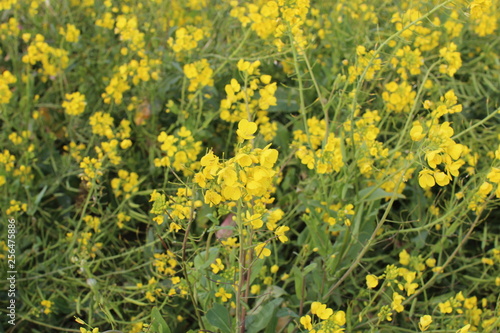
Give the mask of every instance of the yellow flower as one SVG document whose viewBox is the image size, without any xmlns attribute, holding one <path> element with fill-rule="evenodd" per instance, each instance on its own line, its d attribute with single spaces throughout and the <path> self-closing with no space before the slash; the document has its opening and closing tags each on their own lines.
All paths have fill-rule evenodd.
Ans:
<svg viewBox="0 0 500 333">
<path fill-rule="evenodd" d="M 323 304 L 319 302 L 313 302 L 311 305 L 311 312 L 312 314 L 316 314 L 320 319 L 324 320 L 328 319 L 333 313 L 333 311 L 331 308 L 327 308 L 326 304 Z"/>
<path fill-rule="evenodd" d="M 393 302 L 391 303 L 392 309 L 399 313 L 400 311 L 401 313 L 404 309 L 402 302 L 405 298 L 401 295 L 396 292 L 394 292 L 393 295 Z"/>
<path fill-rule="evenodd" d="M 291 229 L 287 226 L 279 226 L 275 231 L 275 235 L 278 236 L 279 240 L 283 243 L 287 242 L 289 237 L 285 236 L 285 232 L 286 232 Z"/>
<path fill-rule="evenodd" d="M 460 329 L 455 332 L 457 333 L 467 333 L 469 332 L 469 328 L 472 326 L 469 324 L 466 325 Z"/>
<path fill-rule="evenodd" d="M 429 315 L 424 315 L 424 316 L 420 318 L 419 324 L 418 324 L 421 331 L 423 332 L 427 330 L 432 322 L 432 317 Z"/>
<path fill-rule="evenodd" d="M 214 274 L 216 274 L 220 271 L 222 271 L 225 267 L 222 263 L 221 259 L 219 258 L 217 258 L 214 264 L 213 262 L 210 266 L 211 267 Z"/>
<path fill-rule="evenodd" d="M 406 266 L 409 265 L 410 261 L 410 256 L 407 251 L 403 249 L 399 254 L 399 261 L 401 264 Z"/>
<path fill-rule="evenodd" d="M 419 172 L 419 184 L 423 189 L 427 189 L 433 187 L 436 183 L 434 178 L 434 174 L 431 170 L 427 169 L 425 169 Z"/>
<path fill-rule="evenodd" d="M 253 122 L 249 122 L 248 120 L 244 119 L 242 119 L 238 124 L 238 129 L 236 132 L 239 137 L 245 140 L 249 140 L 254 138 L 253 134 L 257 131 L 257 124 Z"/>
<path fill-rule="evenodd" d="M 75 93 L 65 95 L 66 101 L 62 102 L 62 106 L 67 114 L 75 116 L 80 114 L 84 112 L 86 106 L 85 95 L 84 95 L 79 92 L 75 92 Z"/>
<path fill-rule="evenodd" d="M 441 313 L 452 313 L 453 309 L 449 300 L 444 303 L 439 303 L 438 305 Z"/>
<path fill-rule="evenodd" d="M 41 304 L 44 308 L 43 313 L 45 314 L 49 314 L 53 311 L 51 309 L 54 304 L 52 301 L 44 300 L 40 302 L 42 303 Z"/>
<path fill-rule="evenodd" d="M 312 330 L 313 327 L 311 321 L 311 316 L 307 315 L 300 317 L 300 322 L 304 327 L 304 328 L 308 330 Z"/>
<path fill-rule="evenodd" d="M 262 259 L 271 255 L 271 250 L 267 248 L 265 248 L 266 244 L 267 243 L 261 243 L 257 245 L 256 245 L 254 249 L 255 254 L 257 255 L 259 259 Z"/>
<path fill-rule="evenodd" d="M 373 288 L 377 287 L 378 283 L 378 278 L 374 275 L 367 275 L 366 278 L 366 282 L 367 286 L 369 289 L 373 289 Z"/>
<path fill-rule="evenodd" d="M 218 292 L 215 293 L 215 296 L 221 298 L 222 302 L 227 302 L 232 296 L 232 294 L 226 292 L 224 288 L 220 287 Z"/>
</svg>

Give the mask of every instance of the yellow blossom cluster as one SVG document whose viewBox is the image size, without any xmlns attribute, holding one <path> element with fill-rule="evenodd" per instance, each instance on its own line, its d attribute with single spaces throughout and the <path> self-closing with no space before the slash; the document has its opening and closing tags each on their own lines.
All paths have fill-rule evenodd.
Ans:
<svg viewBox="0 0 500 333">
<path fill-rule="evenodd" d="M 157 59 L 151 59 L 142 52 L 138 52 L 140 60 L 133 59 L 128 63 L 122 65 L 117 68 L 101 96 L 106 104 L 110 104 L 113 102 L 116 104 L 121 104 L 123 99 L 123 94 L 132 88 L 127 81 L 131 78 L 132 84 L 135 86 L 142 82 L 147 82 L 152 79 L 156 81 L 159 79 L 159 72 L 157 68 L 161 61 Z"/>
<path fill-rule="evenodd" d="M 73 43 L 78 41 L 80 34 L 81 33 L 79 29 L 77 29 L 75 25 L 71 24 L 66 24 L 66 28 L 60 27 L 59 30 L 59 34 L 63 36 L 67 42 L 71 42 Z"/>
<path fill-rule="evenodd" d="M 164 156 L 160 158 L 155 158 L 154 162 L 156 167 L 170 167 L 177 171 L 182 171 L 184 175 L 191 175 L 198 169 L 199 165 L 197 158 L 202 149 L 200 141 L 195 141 L 191 131 L 186 128 L 187 127 L 182 126 L 175 135 L 167 135 L 167 133 L 163 131 L 157 137 L 158 142 L 161 143 L 160 149 L 164 154 Z"/>
<path fill-rule="evenodd" d="M 269 197 L 275 175 L 274 165 L 278 157 L 278 150 L 272 149 L 269 145 L 262 149 L 257 148 L 253 149 L 247 146 L 241 148 L 234 157 L 222 162 L 219 161 L 219 157 L 215 155 L 212 151 L 208 152 L 200 161 L 201 171 L 195 174 L 194 180 L 201 188 L 205 189 L 204 198 L 205 202 L 211 206 L 220 204 L 222 202 L 233 202 L 241 199 L 248 201 L 259 198 L 265 198 Z M 246 121 L 242 120 L 239 127 L 246 140 L 256 129 L 256 125 L 252 128 L 240 126 Z"/>
<path fill-rule="evenodd" d="M 293 132 L 294 138 L 291 144 L 296 150 L 295 154 L 300 160 L 302 164 L 306 165 L 309 169 L 313 169 L 320 174 L 329 174 L 335 172 L 339 172 L 344 165 L 342 151 L 342 142 L 340 138 L 336 137 L 333 132 L 327 133 L 325 120 L 320 120 L 316 117 L 312 117 L 307 120 L 307 131 L 297 130 Z"/>
<path fill-rule="evenodd" d="M 183 69 L 186 76 L 190 81 L 188 91 L 194 92 L 206 86 L 213 86 L 214 82 L 212 77 L 213 71 L 210 67 L 210 65 L 206 59 L 202 59 L 193 63 L 184 65 Z"/>
<path fill-rule="evenodd" d="M 332 333 L 342 333 L 346 330 L 344 326 L 346 323 L 346 315 L 344 311 L 337 311 L 335 312 L 325 304 L 318 302 L 312 302 L 310 311 L 313 316 L 309 315 L 305 315 L 300 318 L 301 325 L 311 333 L 331 332 Z M 315 319 L 316 316 L 319 319 Z"/>
<path fill-rule="evenodd" d="M 315 214 L 328 226 L 328 230 L 334 235 L 338 235 L 340 229 L 333 227 L 340 225 L 350 226 L 352 221 L 351 220 L 355 214 L 354 205 L 349 203 L 344 205 L 341 203 L 337 203 L 329 204 L 326 202 L 321 202 L 321 206 L 315 207 L 313 211 L 309 208 L 305 209 L 306 215 L 302 218 L 307 219 L 311 219 Z"/>
<path fill-rule="evenodd" d="M 19 26 L 20 27 L 19 21 L 14 17 L 10 17 L 9 20 L 4 23 L 0 23 L 0 40 L 5 40 L 10 36 L 18 36 L 20 32 Z"/>
<path fill-rule="evenodd" d="M 483 37 L 492 34 L 494 34 L 498 27 L 498 1 L 486 0 L 475 0 L 469 5 L 470 11 L 470 19 L 473 24 L 472 30 L 479 36 Z"/>
<path fill-rule="evenodd" d="M 154 260 L 153 265 L 160 274 L 167 276 L 173 276 L 177 273 L 176 269 L 179 264 L 174 253 L 168 249 L 165 253 L 154 253 Z"/>
<path fill-rule="evenodd" d="M 122 149 L 126 149 L 132 145 L 132 141 L 129 139 L 131 131 L 130 121 L 126 119 L 122 119 L 119 126 L 117 127 L 114 126 L 114 118 L 108 113 L 98 111 L 93 114 L 89 119 L 89 123 L 92 129 L 92 133 L 97 135 L 106 137 L 108 139 L 120 139 L 120 146 Z"/>
<path fill-rule="evenodd" d="M 412 50 L 410 46 L 405 46 L 397 50 L 395 57 L 391 59 L 391 64 L 395 67 L 403 80 L 407 80 L 409 75 L 417 75 L 421 73 L 421 68 L 424 63 L 424 59 L 421 55 L 421 53 L 419 49 Z"/>
<path fill-rule="evenodd" d="M 440 37 L 442 33 L 439 29 L 434 28 L 441 25 L 440 18 L 436 17 L 429 23 L 433 26 L 431 28 L 424 26 L 423 22 L 427 22 L 421 19 L 424 15 L 416 8 L 410 8 L 402 14 L 398 12 L 394 13 L 390 22 L 394 23 L 397 31 L 402 31 L 400 36 L 409 41 L 413 40 L 413 46 L 423 52 L 432 50 L 438 46 Z M 405 29 L 404 28 L 413 23 L 413 25 Z M 391 43 L 392 47 L 396 45 L 395 43 Z"/>
<path fill-rule="evenodd" d="M 90 186 L 92 182 L 99 182 L 100 178 L 103 174 L 102 163 L 97 158 L 84 157 L 80 164 L 80 168 L 83 169 L 83 173 L 79 177 L 87 183 L 87 186 Z"/>
<path fill-rule="evenodd" d="M 402 81 L 399 85 L 396 81 L 391 81 L 385 85 L 384 90 L 382 94 L 382 98 L 385 102 L 386 108 L 389 112 L 393 111 L 397 113 L 403 112 L 408 113 L 413 106 L 416 95 L 411 86 L 407 81 Z"/>
<path fill-rule="evenodd" d="M 43 313 L 46 314 L 50 314 L 52 311 L 52 307 L 54 306 L 54 302 L 47 300 L 42 300 L 40 303 L 43 308 Z"/>
<path fill-rule="evenodd" d="M 378 124 L 381 120 L 378 110 L 369 110 L 369 109 L 364 112 L 362 116 L 354 122 L 354 129 L 350 120 L 345 121 L 343 125 L 344 132 L 349 134 L 345 138 L 346 144 L 356 147 L 356 162 L 360 171 L 364 176 L 368 177 L 372 175 L 374 170 L 374 164 L 377 159 L 384 159 L 389 155 L 388 148 L 384 148 L 383 143 L 377 140 L 380 131 Z"/>
<path fill-rule="evenodd" d="M 27 204 L 20 201 L 14 200 L 10 200 L 9 205 L 9 207 L 5 210 L 5 214 L 7 215 L 11 215 L 18 212 L 27 212 Z"/>
<path fill-rule="evenodd" d="M 183 228 L 183 222 L 185 221 L 192 220 L 195 216 L 195 209 L 202 206 L 202 202 L 198 200 L 193 200 L 193 193 L 191 189 L 187 188 L 178 188 L 175 196 L 167 196 L 164 194 L 158 193 L 155 189 L 151 195 L 150 202 L 153 202 L 153 206 L 150 212 L 156 215 L 153 219 L 159 225 L 163 224 L 166 220 L 170 221 L 169 226 L 170 232 L 176 232 Z"/>
<path fill-rule="evenodd" d="M 66 114 L 73 116 L 76 116 L 82 114 L 85 110 L 86 105 L 85 96 L 79 92 L 75 92 L 75 93 L 65 95 L 65 101 L 63 101 L 62 106 L 64 109 Z"/>
<path fill-rule="evenodd" d="M 351 83 L 355 82 L 358 77 L 365 73 L 364 80 L 369 81 L 374 79 L 376 72 L 380 70 L 382 65 L 382 60 L 379 58 L 375 58 L 375 51 L 373 50 L 367 51 L 364 46 L 361 45 L 356 47 L 356 54 L 357 56 L 355 65 L 349 66 L 348 69 L 348 81 Z"/>
<path fill-rule="evenodd" d="M 134 172 L 129 172 L 125 170 L 121 169 L 118 172 L 118 177 L 111 179 L 111 187 L 116 196 L 116 197 L 120 197 L 123 193 L 125 199 L 130 198 L 134 193 L 138 191 L 138 187 L 139 183 L 138 174 Z"/>
<path fill-rule="evenodd" d="M 41 63 L 42 67 L 37 69 L 37 72 L 41 74 L 43 80 L 47 80 L 48 77 L 52 76 L 56 76 L 62 72 L 68 66 L 69 62 L 68 51 L 61 49 L 52 47 L 45 42 L 45 38 L 42 34 L 37 34 L 34 39 L 27 48 L 27 53 L 22 58 L 23 63 L 25 63 L 34 66 L 38 63 Z"/>
<path fill-rule="evenodd" d="M 16 77 L 12 75 L 12 73 L 7 70 L 5 70 L 0 76 L 0 104 L 8 104 L 12 96 L 12 92 L 9 87 L 9 85 L 11 85 L 17 82 L 17 81 Z"/>
<path fill-rule="evenodd" d="M 140 32 L 138 28 L 138 21 L 136 15 L 117 15 L 115 22 L 115 28 L 114 30 L 115 34 L 119 35 L 119 39 L 122 41 L 128 42 L 129 48 L 135 51 L 143 49 L 145 45 L 144 38 L 144 33 Z"/>
<path fill-rule="evenodd" d="M 178 28 L 175 32 L 175 38 L 171 36 L 168 40 L 168 45 L 172 48 L 174 52 L 180 55 L 187 51 L 188 52 L 194 49 L 198 46 L 198 42 L 205 38 L 206 34 L 203 29 L 190 25 Z"/>
<path fill-rule="evenodd" d="M 458 177 L 460 167 L 466 163 L 462 157 L 468 156 L 469 151 L 468 147 L 464 145 L 456 143 L 452 138 L 454 131 L 449 122 L 440 123 L 439 118 L 445 115 L 461 112 L 462 106 L 457 103 L 457 98 L 453 90 L 449 90 L 445 95 L 440 98 L 440 102 L 435 103 L 428 100 L 424 102 L 424 108 L 432 110 L 429 116 L 430 120 L 423 122 L 418 120 L 414 122 L 409 134 L 414 142 L 421 142 L 425 153 L 425 158 L 429 167 L 419 172 L 419 183 L 421 187 L 425 189 L 430 188 L 436 185 L 445 186 L 450 183 L 453 177 Z M 469 162 L 474 164 L 473 157 Z"/>
<path fill-rule="evenodd" d="M 265 40 L 269 38 L 273 38 L 273 44 L 277 47 L 278 51 L 282 50 L 286 44 L 281 37 L 288 37 L 287 34 L 290 34 L 294 45 L 300 54 L 303 52 L 308 43 L 304 30 L 304 26 L 306 22 L 306 17 L 309 11 L 310 4 L 310 0 L 284 1 L 286 0 L 268 1 L 259 0 L 241 4 L 237 1 L 230 1 L 232 8 L 230 15 L 238 19 L 244 28 L 250 24 L 250 28 L 261 38 Z"/>
<path fill-rule="evenodd" d="M 103 242 L 92 242 L 92 238 L 95 234 L 89 230 L 93 227 L 87 225 L 85 229 L 89 231 L 76 232 L 78 233 L 71 232 L 67 232 L 66 237 L 67 241 L 70 241 L 75 238 L 79 248 L 74 248 L 74 252 L 78 257 L 80 259 L 84 260 L 97 257 L 97 252 L 101 250 L 103 246 Z"/>
<path fill-rule="evenodd" d="M 461 54 L 457 51 L 457 45 L 452 42 L 446 47 L 444 47 L 439 50 L 439 53 L 446 63 L 440 65 L 439 70 L 442 73 L 447 74 L 452 78 L 457 71 L 462 65 Z"/>
<path fill-rule="evenodd" d="M 225 86 L 226 98 L 221 100 L 220 109 L 220 118 L 229 122 L 238 122 L 241 120 L 256 117 L 255 122 L 259 127 L 259 131 L 264 137 L 265 141 L 270 141 L 275 136 L 277 129 L 277 124 L 269 119 L 267 110 L 272 106 L 278 105 L 275 95 L 277 88 L 276 82 L 271 83 L 272 77 L 269 75 L 260 75 L 260 61 L 250 62 L 240 59 L 237 64 L 238 69 L 244 78 L 244 82 L 240 83 L 234 78 Z"/>
<path fill-rule="evenodd" d="M 480 305 L 476 296 L 474 296 L 467 298 L 465 297 L 461 291 L 443 302 L 438 303 L 439 311 L 443 314 L 455 314 L 461 316 L 464 325 L 469 325 L 472 331 L 476 331 L 479 329 L 483 331 L 488 331 L 493 327 L 497 318 L 494 312 L 489 309 L 487 300 L 483 299 Z"/>
<path fill-rule="evenodd" d="M 468 205 L 469 209 L 477 213 L 481 213 L 485 207 L 483 205 L 486 201 L 488 197 L 493 195 L 497 198 L 500 198 L 500 168 L 496 167 L 492 167 L 486 176 L 486 180 L 482 182 L 482 183 L 477 190 L 473 195 Z"/>
</svg>

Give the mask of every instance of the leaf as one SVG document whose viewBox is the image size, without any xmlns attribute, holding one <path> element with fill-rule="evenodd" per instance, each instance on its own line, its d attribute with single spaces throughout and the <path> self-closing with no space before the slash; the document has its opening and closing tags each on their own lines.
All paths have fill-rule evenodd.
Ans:
<svg viewBox="0 0 500 333">
<path fill-rule="evenodd" d="M 301 300 L 303 297 L 302 293 L 303 285 L 303 280 L 304 276 L 302 272 L 299 270 L 297 266 L 293 266 L 292 271 L 291 271 L 294 278 L 295 293 L 298 299 Z"/>
<path fill-rule="evenodd" d="M 259 275 L 261 271 L 261 269 L 264 264 L 265 260 L 259 259 L 253 262 L 252 269 L 249 281 L 248 283 L 251 284 Z"/>
<path fill-rule="evenodd" d="M 219 248 L 213 247 L 212 247 L 208 250 L 208 254 L 207 256 L 207 251 L 204 251 L 198 254 L 194 259 L 194 265 L 196 269 L 202 270 L 208 267 L 209 267 L 210 264 L 214 262 L 217 257 L 219 253 Z"/>
<path fill-rule="evenodd" d="M 317 264 L 318 263 L 314 262 L 310 264 L 304 268 L 303 272 L 302 272 L 304 276 L 306 275 L 310 272 L 316 269 L 317 265 Z"/>
<path fill-rule="evenodd" d="M 358 196 L 364 201 L 372 201 L 384 199 L 384 198 L 389 197 L 396 196 L 396 198 L 401 199 L 405 198 L 405 196 L 401 194 L 388 192 L 380 188 L 371 187 L 367 187 L 359 191 Z"/>
<path fill-rule="evenodd" d="M 220 329 L 224 333 L 231 333 L 231 322 L 229 314 L 227 308 L 222 305 L 218 303 L 214 303 L 213 308 L 207 311 L 206 317 L 209 323 L 214 326 Z"/>
<path fill-rule="evenodd" d="M 153 307 L 151 315 L 152 319 L 151 329 L 152 327 L 152 332 L 163 333 L 171 333 L 171 331 L 168 325 L 161 315 L 157 307 Z"/>
<path fill-rule="evenodd" d="M 283 302 L 283 298 L 277 298 L 272 301 L 261 307 L 260 311 L 252 315 L 247 316 L 245 323 L 245 333 L 256 333 L 264 329 L 275 315 L 277 307 Z"/>
<path fill-rule="evenodd" d="M 44 187 L 36 197 L 32 205 L 30 205 L 27 213 L 29 216 L 33 216 L 37 209 L 39 204 L 41 201 L 47 189 L 47 186 L 44 186 Z"/>
</svg>

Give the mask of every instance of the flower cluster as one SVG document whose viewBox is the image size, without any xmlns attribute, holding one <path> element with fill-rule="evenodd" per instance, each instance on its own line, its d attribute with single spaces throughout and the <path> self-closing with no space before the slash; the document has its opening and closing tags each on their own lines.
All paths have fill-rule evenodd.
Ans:
<svg viewBox="0 0 500 333">
<path fill-rule="evenodd" d="M 269 198 L 272 189 L 273 179 L 277 172 L 273 169 L 278 157 L 278 151 L 270 148 L 270 144 L 262 149 L 257 148 L 253 149 L 248 145 L 239 149 L 234 157 L 222 162 L 220 162 L 218 157 L 211 151 L 201 158 L 200 163 L 202 170 L 194 175 L 194 180 L 201 188 L 205 189 L 204 197 L 205 203 L 212 205 L 217 205 L 222 202 L 231 203 L 240 200 L 249 201 L 261 198 Z M 255 123 L 245 120 L 241 120 L 238 125 L 238 135 L 241 139 L 248 140 L 252 138 L 258 127 Z"/>
<path fill-rule="evenodd" d="M 260 61 L 250 62 L 240 59 L 237 65 L 238 69 L 244 78 L 244 82 L 241 84 L 234 78 L 225 86 L 226 98 L 221 100 L 220 109 L 220 118 L 229 122 L 237 122 L 241 120 L 256 117 L 255 123 L 259 125 L 259 132 L 263 134 L 266 141 L 270 141 L 275 135 L 278 125 L 274 122 L 271 123 L 267 111 L 271 106 L 275 106 L 277 102 L 275 95 L 277 88 L 276 82 L 271 83 L 272 76 L 268 75 L 260 75 Z"/>
<path fill-rule="evenodd" d="M 307 119 L 307 128 L 305 131 L 301 130 L 296 130 L 293 132 L 294 136 L 291 146 L 296 149 L 295 155 L 299 158 L 302 164 L 306 165 L 309 169 L 313 169 L 320 174 L 329 174 L 335 172 L 339 172 L 344 165 L 342 150 L 342 143 L 340 138 L 336 137 L 333 132 L 327 133 L 326 124 L 325 120 L 320 120 L 315 117 Z"/>
<path fill-rule="evenodd" d="M 170 167 L 177 171 L 182 171 L 184 175 L 188 176 L 193 174 L 200 164 L 196 159 L 201 151 L 201 142 L 194 139 L 191 132 L 184 126 L 177 131 L 176 135 L 167 135 L 167 133 L 163 131 L 158 135 L 157 140 L 161 144 L 160 148 L 164 155 L 162 158 L 155 158 L 154 162 L 156 167 Z"/>
<path fill-rule="evenodd" d="M 436 185 L 445 186 L 455 177 L 459 176 L 459 170 L 466 162 L 461 158 L 469 153 L 469 148 L 464 145 L 456 143 L 452 138 L 454 131 L 449 122 L 439 122 L 439 118 L 445 115 L 462 111 L 461 105 L 457 104 L 457 99 L 453 91 L 449 90 L 445 95 L 440 98 L 440 102 L 436 103 L 428 101 L 424 101 L 424 107 L 431 110 L 430 119 L 424 123 L 420 121 L 415 121 L 409 134 L 414 142 L 421 142 L 425 153 L 425 158 L 429 167 L 424 169 L 419 172 L 419 183 L 422 188 L 427 189 Z"/>
<path fill-rule="evenodd" d="M 62 107 L 66 110 L 65 111 L 68 115 L 75 116 L 82 114 L 85 110 L 86 105 L 85 96 L 79 92 L 75 92 L 75 93 L 65 95 L 66 100 L 62 103 Z"/>
<path fill-rule="evenodd" d="M 9 85 L 16 83 L 17 81 L 16 77 L 12 75 L 13 74 L 6 70 L 0 75 L 0 104 L 8 104 L 12 96 L 12 93 L 9 87 Z"/>
<path fill-rule="evenodd" d="M 48 77 L 52 76 L 56 76 L 62 72 L 69 64 L 68 51 L 61 49 L 52 47 L 45 42 L 45 37 L 38 33 L 27 49 L 27 53 L 22 57 L 22 61 L 27 64 L 34 66 L 38 63 L 41 63 L 41 67 L 36 70 L 42 75 L 42 79 L 47 80 Z M 26 34 L 26 40 L 29 40 L 30 36 Z"/>
<path fill-rule="evenodd" d="M 124 199 L 130 198 L 134 193 L 138 191 L 138 186 L 139 182 L 138 178 L 138 174 L 134 172 L 129 172 L 125 170 L 120 169 L 118 172 L 118 177 L 111 180 L 111 186 L 117 198 L 124 194 Z"/>
<path fill-rule="evenodd" d="M 167 201 L 167 195 L 159 193 L 155 190 L 152 192 L 150 202 L 153 202 L 153 206 L 150 212 L 156 215 L 153 219 L 159 225 L 163 224 L 166 220 L 170 220 L 169 227 L 170 232 L 176 232 L 180 230 L 184 227 L 184 222 L 195 218 L 195 209 L 202 206 L 202 202 L 198 200 L 193 200 L 193 193 L 191 189 L 185 188 L 178 188 L 175 196 L 169 196 Z"/>
<path fill-rule="evenodd" d="M 355 65 L 349 66 L 348 69 L 348 81 L 351 83 L 355 82 L 358 77 L 365 73 L 364 80 L 369 81 L 374 79 L 376 72 L 380 70 L 382 65 L 382 60 L 375 57 L 375 51 L 373 50 L 367 51 L 364 46 L 361 45 L 356 48 L 356 53 L 357 57 Z"/>
<path fill-rule="evenodd" d="M 306 22 L 306 17 L 309 11 L 310 4 L 310 0 L 286 1 L 273 1 L 267 1 L 260 7 L 253 3 L 248 3 L 240 5 L 237 1 L 231 1 L 232 8 L 230 15 L 237 18 L 241 23 L 243 27 L 250 25 L 250 28 L 261 38 L 265 40 L 273 38 L 273 43 L 277 48 L 280 52 L 286 44 L 283 42 L 282 37 L 287 37 L 288 32 L 291 36 L 294 46 L 301 54 L 308 44 L 304 30 L 304 26 Z"/>
<path fill-rule="evenodd" d="M 335 312 L 325 304 L 318 302 L 313 302 L 311 305 L 311 309 L 310 311 L 313 316 L 307 315 L 301 317 L 300 322 L 304 328 L 308 330 L 311 333 L 329 332 L 334 333 L 341 333 L 345 331 L 346 315 L 344 311 L 339 311 Z"/>
</svg>

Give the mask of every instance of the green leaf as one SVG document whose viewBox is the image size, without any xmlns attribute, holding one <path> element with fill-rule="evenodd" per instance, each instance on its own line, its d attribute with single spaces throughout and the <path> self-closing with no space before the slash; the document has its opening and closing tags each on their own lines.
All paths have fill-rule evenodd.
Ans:
<svg viewBox="0 0 500 333">
<path fill-rule="evenodd" d="M 303 297 L 302 293 L 303 285 L 303 280 L 304 276 L 302 272 L 299 270 L 297 266 L 293 266 L 292 270 L 291 271 L 294 278 L 295 293 L 298 299 L 301 300 Z"/>
<path fill-rule="evenodd" d="M 247 316 L 245 323 L 245 333 L 256 333 L 262 330 L 267 327 L 269 323 L 275 315 L 277 307 L 283 302 L 283 298 L 277 298 L 263 306 L 260 309 L 257 313 Z"/>
<path fill-rule="evenodd" d="M 214 303 L 213 308 L 207 312 L 206 317 L 209 323 L 214 326 L 220 329 L 224 333 L 231 333 L 231 322 L 229 313 L 226 307 L 218 303 Z"/>
<path fill-rule="evenodd" d="M 380 188 L 371 187 L 367 187 L 359 191 L 358 196 L 364 201 L 372 201 L 384 199 L 384 198 L 393 196 L 395 194 L 396 198 L 401 199 L 405 198 L 405 196 L 401 194 L 388 192 Z"/>
<path fill-rule="evenodd" d="M 317 268 L 317 264 L 318 263 L 314 262 L 310 264 L 304 268 L 302 274 L 305 276 L 306 275 L 310 272 L 316 269 Z"/>
<path fill-rule="evenodd" d="M 214 262 L 217 257 L 219 253 L 219 248 L 213 247 L 211 247 L 208 251 L 208 255 L 206 250 L 198 254 L 194 259 L 194 265 L 196 269 L 202 270 L 208 267 L 209 267 L 210 264 Z"/>
<path fill-rule="evenodd" d="M 171 333 L 171 331 L 168 325 L 161 315 L 157 307 L 153 307 L 151 315 L 152 319 L 151 329 L 152 327 L 152 332 L 163 333 Z"/>
<path fill-rule="evenodd" d="M 30 205 L 27 213 L 29 216 L 33 216 L 37 209 L 39 204 L 41 201 L 48 187 L 46 186 L 44 186 L 44 187 L 37 195 L 32 205 Z"/>
<path fill-rule="evenodd" d="M 247 283 L 251 284 L 259 275 L 264 264 L 265 260 L 261 259 L 257 259 L 253 264 L 249 282 Z"/>
</svg>

